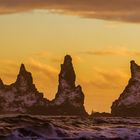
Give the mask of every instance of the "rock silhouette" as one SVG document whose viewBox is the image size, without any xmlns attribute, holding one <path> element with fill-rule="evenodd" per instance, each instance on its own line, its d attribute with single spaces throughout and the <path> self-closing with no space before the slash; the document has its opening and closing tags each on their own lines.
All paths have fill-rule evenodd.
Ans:
<svg viewBox="0 0 140 140">
<path fill-rule="evenodd" d="M 29 108 L 34 108 L 38 113 L 38 111 L 36 108 L 36 106 L 40 106 L 45 105 L 48 103 L 48 100 L 43 98 L 43 94 L 37 91 L 37 90 L 34 84 L 33 85 L 33 81 L 31 73 L 27 72 L 24 65 L 22 64 L 20 68 L 20 69 L 16 82 L 8 86 L 3 84 L 2 80 L 1 79 L 0 85 L 1 89 L 0 87 L 0 113 L 8 114 L 11 113 L 32 113 L 31 109 Z M 45 113 L 45 110 L 44 111 Z"/>
<path fill-rule="evenodd" d="M 64 60 L 64 64 L 61 65 L 61 71 L 59 75 L 59 82 L 58 91 L 54 100 L 50 101 L 47 99 L 43 97 L 43 93 L 40 93 L 37 89 L 33 82 L 32 74 L 26 70 L 24 64 L 21 65 L 19 73 L 17 77 L 16 82 L 10 85 L 4 85 L 1 79 L 0 82 L 0 113 L 2 114 L 17 113 L 29 114 L 50 115 L 87 115 L 87 114 L 84 107 L 84 95 L 80 86 L 75 87 L 75 80 L 76 78 L 72 63 L 72 59 L 71 56 L 67 55 Z"/>
<path fill-rule="evenodd" d="M 112 115 L 117 116 L 140 116 L 140 66 L 139 66 L 134 62 L 136 61 L 131 61 L 131 77 L 128 84 L 123 92 L 120 96 L 119 99 L 114 102 L 113 103 L 111 108 L 113 110 L 111 111 Z"/>
<path fill-rule="evenodd" d="M 72 114 L 79 115 L 85 115 L 87 114 L 84 107 L 84 94 L 83 94 L 81 86 L 75 86 L 76 75 L 75 74 L 72 63 L 72 59 L 71 56 L 67 55 L 66 54 L 64 61 L 64 62 L 61 66 L 61 70 L 59 76 L 59 80 L 58 91 L 55 98 L 51 103 L 52 108 L 54 109 L 51 109 L 56 111 L 54 112 L 58 114 L 69 115 L 67 114 L 72 115 Z"/>
</svg>

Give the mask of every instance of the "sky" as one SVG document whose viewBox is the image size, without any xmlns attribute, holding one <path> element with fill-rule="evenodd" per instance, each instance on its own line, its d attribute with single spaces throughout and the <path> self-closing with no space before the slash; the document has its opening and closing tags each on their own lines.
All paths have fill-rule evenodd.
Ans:
<svg viewBox="0 0 140 140">
<path fill-rule="evenodd" d="M 57 91 L 58 81 L 58 75 L 60 71 L 60 66 L 63 62 L 63 59 L 66 54 L 72 55 L 74 68 L 76 72 L 76 84 L 81 85 L 85 96 L 85 106 L 87 111 L 91 112 L 92 110 L 102 112 L 110 112 L 110 108 L 113 101 L 117 99 L 124 89 L 127 84 L 130 77 L 130 61 L 134 60 L 140 65 L 140 2 L 139 0 L 61 0 L 0 0 L 0 76 L 5 84 L 13 83 L 16 79 L 21 63 L 24 63 L 28 71 L 32 72 L 35 83 L 39 91 L 44 93 L 44 96 L 50 100 L 54 98 Z"/>
</svg>

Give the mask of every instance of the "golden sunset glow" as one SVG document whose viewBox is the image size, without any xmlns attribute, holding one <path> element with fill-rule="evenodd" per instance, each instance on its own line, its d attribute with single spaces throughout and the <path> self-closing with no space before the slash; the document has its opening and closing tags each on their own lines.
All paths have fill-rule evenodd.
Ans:
<svg viewBox="0 0 140 140">
<path fill-rule="evenodd" d="M 60 71 L 60 64 L 63 63 L 63 58 L 66 54 L 70 54 L 73 59 L 73 63 L 76 73 L 77 79 L 76 84 L 82 86 L 85 96 L 85 106 L 87 111 L 90 112 L 93 110 L 101 112 L 110 112 L 110 107 L 113 101 L 122 93 L 130 77 L 130 60 L 134 59 L 140 65 L 140 20 L 139 9 L 140 1 L 136 5 L 132 5 L 132 0 L 127 0 L 128 4 L 127 7 L 120 5 L 125 4 L 126 0 L 118 1 L 118 2 L 107 4 L 100 0 L 101 4 L 96 0 L 89 0 L 89 3 L 84 0 L 68 0 L 66 4 L 63 0 L 59 3 L 54 0 L 43 3 L 43 0 L 40 0 L 39 4 L 37 0 L 28 2 L 27 0 L 21 0 L 21 3 L 15 4 L 18 1 L 12 0 L 13 4 L 8 0 L 2 1 L 0 0 L 0 76 L 6 85 L 15 81 L 19 70 L 20 64 L 24 63 L 28 71 L 32 72 L 35 83 L 39 91 L 43 92 L 45 97 L 51 100 L 55 95 L 57 91 L 58 79 L 58 75 Z M 133 12 L 130 15 L 129 11 L 130 7 Z"/>
</svg>

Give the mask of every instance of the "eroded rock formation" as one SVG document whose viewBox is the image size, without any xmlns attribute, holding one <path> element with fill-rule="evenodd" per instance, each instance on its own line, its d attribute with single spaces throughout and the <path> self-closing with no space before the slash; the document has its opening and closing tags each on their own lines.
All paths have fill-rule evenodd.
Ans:
<svg viewBox="0 0 140 140">
<path fill-rule="evenodd" d="M 66 115 L 68 114 L 73 115 L 71 114 L 80 115 L 85 115 L 87 114 L 84 107 L 84 94 L 83 94 L 81 86 L 78 85 L 77 87 L 75 84 L 76 76 L 74 71 L 72 63 L 72 59 L 71 56 L 67 55 L 66 54 L 64 61 L 64 62 L 61 66 L 61 70 L 59 76 L 59 80 L 58 91 L 55 98 L 52 102 L 51 104 L 52 108 L 56 108 L 55 111 L 55 113 L 59 114 L 63 114 Z"/>
<path fill-rule="evenodd" d="M 131 77 L 128 84 L 123 92 L 118 99 L 114 102 L 113 103 L 111 108 L 112 110 L 112 115 L 117 116 L 140 116 L 140 66 L 139 66 L 134 62 L 136 61 L 131 61 Z"/>
<path fill-rule="evenodd" d="M 8 86 L 3 84 L 3 80 L 0 80 L 0 113 L 7 113 L 5 114 L 14 113 L 35 114 L 56 115 L 87 115 L 87 114 L 84 107 L 84 95 L 80 86 L 75 86 L 75 80 L 76 78 L 72 63 L 72 59 L 71 56 L 67 55 L 64 60 L 64 64 L 61 65 L 61 71 L 59 75 L 59 82 L 58 91 L 55 98 L 51 101 L 50 101 L 43 97 L 43 93 L 38 92 L 33 82 L 32 74 L 26 70 L 26 69 L 23 63 L 20 68 L 20 69 L 16 82 Z"/>
<path fill-rule="evenodd" d="M 26 71 L 25 66 L 22 64 L 20 68 L 20 69 L 16 82 L 8 86 L 3 84 L 2 79 L 0 82 L 0 112 L 3 113 L 31 113 L 36 112 L 37 114 L 40 113 L 40 110 L 36 109 L 40 106 L 47 106 L 48 102 L 48 100 L 43 98 L 43 94 L 37 91 L 37 90 L 34 84 L 33 85 L 33 81 L 31 73 Z M 30 108 L 34 108 L 33 110 Z M 44 109 L 44 113 L 46 113 L 45 111 Z"/>
</svg>

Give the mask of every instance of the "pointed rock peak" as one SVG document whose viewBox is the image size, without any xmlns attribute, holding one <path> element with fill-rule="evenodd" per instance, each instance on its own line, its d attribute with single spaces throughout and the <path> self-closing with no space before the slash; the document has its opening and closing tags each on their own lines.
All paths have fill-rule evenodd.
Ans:
<svg viewBox="0 0 140 140">
<path fill-rule="evenodd" d="M 20 73 L 26 72 L 26 69 L 24 64 L 21 64 L 20 71 Z"/>
<path fill-rule="evenodd" d="M 72 88 L 75 87 L 75 80 L 76 78 L 75 73 L 72 62 L 72 57 L 70 55 L 66 55 L 64 59 L 64 62 L 61 66 L 61 71 L 59 75 L 59 83 L 63 88 L 64 85 Z"/>
<path fill-rule="evenodd" d="M 72 61 L 72 57 L 70 55 L 66 55 L 64 59 L 64 64 L 71 63 Z"/>
<path fill-rule="evenodd" d="M 27 87 L 28 87 L 32 85 L 33 85 L 33 81 L 31 73 L 27 71 L 24 65 L 25 64 L 21 64 L 20 70 L 18 75 L 17 78 L 16 82 L 16 86 L 20 87 L 24 87 L 22 86 Z"/>
<path fill-rule="evenodd" d="M 140 66 L 136 64 L 134 60 L 133 60 L 129 63 L 131 63 L 131 73 L 132 77 L 140 77 Z"/>
</svg>

